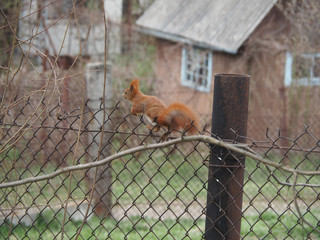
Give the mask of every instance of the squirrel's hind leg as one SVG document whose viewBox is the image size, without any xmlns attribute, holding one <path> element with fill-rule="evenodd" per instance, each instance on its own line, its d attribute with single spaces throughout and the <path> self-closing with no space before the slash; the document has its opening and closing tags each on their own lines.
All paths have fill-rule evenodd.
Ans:
<svg viewBox="0 0 320 240">
<path fill-rule="evenodd" d="M 172 130 L 169 130 L 163 134 L 160 139 L 161 142 L 167 141 L 169 137 L 172 132 Z"/>
</svg>

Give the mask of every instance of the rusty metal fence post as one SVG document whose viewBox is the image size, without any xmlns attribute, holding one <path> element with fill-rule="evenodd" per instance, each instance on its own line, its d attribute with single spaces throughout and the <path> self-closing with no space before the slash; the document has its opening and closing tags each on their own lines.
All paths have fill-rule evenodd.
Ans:
<svg viewBox="0 0 320 240">
<path fill-rule="evenodd" d="M 221 239 L 240 239 L 242 206 L 242 197 L 244 173 L 244 156 L 229 151 L 221 147 L 212 146 L 211 150 L 209 172 L 207 200 L 206 231 L 205 235 L 206 239 L 212 239 L 216 240 Z M 234 140 L 237 142 L 244 142 L 243 138 L 235 139 L 234 130 L 240 136 L 246 136 L 247 130 L 248 109 L 249 87 L 250 76 L 246 75 L 224 74 L 215 75 L 214 90 L 214 98 L 212 118 L 212 134 L 224 140 Z"/>
</svg>

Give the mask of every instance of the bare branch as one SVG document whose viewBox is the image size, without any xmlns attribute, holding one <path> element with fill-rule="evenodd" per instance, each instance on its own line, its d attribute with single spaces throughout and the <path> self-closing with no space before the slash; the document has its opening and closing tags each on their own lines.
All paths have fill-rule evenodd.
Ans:
<svg viewBox="0 0 320 240">
<path fill-rule="evenodd" d="M 293 173 L 294 178 L 292 186 L 292 191 L 294 202 L 295 207 L 301 220 L 304 222 L 315 231 L 319 233 L 320 235 L 320 230 L 313 226 L 310 222 L 306 220 L 304 216 L 302 214 L 299 207 L 297 200 L 297 196 L 295 186 L 296 188 L 298 174 L 297 173 Z"/>
<path fill-rule="evenodd" d="M 61 174 L 68 172 L 86 169 L 100 166 L 108 163 L 116 159 L 138 152 L 153 149 L 163 148 L 180 143 L 185 142 L 195 141 L 199 141 L 223 147 L 235 152 L 239 153 L 258 161 L 270 166 L 292 173 L 300 175 L 320 175 L 320 171 L 308 171 L 298 170 L 286 167 L 282 164 L 277 163 L 269 160 L 260 156 L 254 154 L 240 147 L 236 144 L 231 144 L 215 138 L 208 136 L 200 135 L 195 136 L 191 136 L 170 140 L 166 142 L 139 146 L 126 150 L 116 153 L 113 155 L 104 159 L 94 162 L 84 164 L 80 164 L 60 169 L 49 174 L 44 175 L 35 177 L 28 178 L 21 180 L 4 183 L 0 184 L 0 188 L 12 187 L 25 184 L 51 179 Z"/>
</svg>

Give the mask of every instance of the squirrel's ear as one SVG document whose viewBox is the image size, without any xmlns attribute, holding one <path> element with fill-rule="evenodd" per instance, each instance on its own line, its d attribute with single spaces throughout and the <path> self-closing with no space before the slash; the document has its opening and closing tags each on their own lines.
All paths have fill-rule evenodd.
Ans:
<svg viewBox="0 0 320 240">
<path fill-rule="evenodd" d="M 134 79 L 134 81 L 133 79 L 130 85 L 130 90 L 131 92 L 135 89 L 139 90 L 139 80 L 138 79 Z"/>
</svg>

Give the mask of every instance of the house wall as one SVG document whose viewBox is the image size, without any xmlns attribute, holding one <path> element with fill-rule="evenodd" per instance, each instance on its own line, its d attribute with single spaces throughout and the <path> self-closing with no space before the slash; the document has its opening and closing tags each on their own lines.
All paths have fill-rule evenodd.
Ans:
<svg viewBox="0 0 320 240">
<path fill-rule="evenodd" d="M 59 51 L 61 56 L 65 55 L 76 56 L 79 54 L 81 45 L 85 44 L 82 50 L 82 55 L 90 55 L 92 59 L 102 59 L 105 51 L 105 24 L 103 18 L 103 11 L 96 10 L 93 18 L 91 9 L 82 6 L 77 8 L 77 22 L 72 19 L 69 23 L 68 13 L 65 18 L 59 19 L 72 8 L 72 1 L 48 1 L 48 6 L 41 12 L 44 22 L 40 24 L 36 14 L 31 14 L 38 9 L 37 1 L 27 0 L 22 0 L 21 19 L 19 22 L 19 37 L 27 42 L 20 45 L 25 52 L 29 52 L 33 55 L 39 55 L 38 50 L 45 52 L 46 49 L 50 55 L 57 55 Z M 106 24 L 108 25 L 108 49 L 110 55 L 119 54 L 121 49 L 120 32 L 120 25 L 122 14 L 122 0 L 115 0 L 113 1 L 106 1 L 105 8 L 105 13 L 108 20 Z M 32 45 L 36 48 L 30 48 L 29 39 L 32 39 Z M 35 36 L 36 32 L 40 34 Z"/>
<path fill-rule="evenodd" d="M 302 90 L 302 93 L 310 99 L 302 98 L 300 89 L 300 100 L 296 100 L 299 95 L 299 90 L 290 88 L 284 88 L 284 76 L 287 47 L 281 43 L 281 34 L 286 34 L 286 25 L 282 23 L 285 21 L 277 9 L 273 9 L 257 28 L 237 55 L 233 55 L 221 52 L 213 52 L 213 61 L 212 88 L 210 93 L 200 92 L 181 85 L 181 68 L 182 44 L 160 39 L 157 40 L 156 80 L 155 85 L 156 94 L 167 103 L 178 101 L 182 102 L 188 105 L 198 113 L 201 119 L 202 125 L 208 124 L 210 127 L 213 101 L 214 74 L 221 73 L 230 73 L 247 74 L 251 75 L 250 86 L 248 130 L 248 136 L 256 140 L 265 140 L 268 128 L 269 136 L 278 136 L 278 129 L 281 129 L 283 135 L 294 137 L 303 130 L 303 123 L 309 122 L 315 125 L 313 129 L 318 134 L 320 128 L 318 119 L 320 110 L 319 105 L 320 100 L 319 87 Z M 311 117 L 306 122 L 306 113 Z M 298 105 L 299 110 L 295 105 Z"/>
<path fill-rule="evenodd" d="M 284 77 L 285 55 L 284 53 L 275 56 L 266 53 L 262 54 L 258 54 L 250 65 L 250 72 L 251 78 L 250 89 L 249 108 L 248 131 L 248 136 L 250 136 L 261 139 L 265 137 L 267 128 L 273 131 L 275 131 L 280 128 L 285 130 L 286 126 L 285 119 L 285 111 L 284 107 L 285 99 L 283 95 L 283 81 Z"/>
<path fill-rule="evenodd" d="M 320 135 L 320 107 L 318 103 L 320 102 L 319 86 L 284 86 L 286 59 L 286 55 L 287 51 L 293 52 L 302 50 L 292 45 L 286 35 L 290 33 L 290 25 L 287 20 L 279 10 L 275 6 L 260 24 L 247 41 L 242 55 L 246 59 L 249 72 L 251 76 L 248 131 L 248 135 L 261 139 L 266 136 L 266 128 L 269 128 L 271 135 L 274 139 L 278 137 L 278 129 L 281 130 L 280 134 L 288 137 L 295 138 L 303 132 L 306 125 L 310 125 L 310 130 L 317 139 Z M 309 51 L 316 53 L 319 49 L 309 47 Z"/>
<path fill-rule="evenodd" d="M 157 78 L 155 82 L 155 91 L 157 96 L 161 98 L 164 102 L 168 104 L 174 102 L 182 102 L 186 104 L 192 108 L 196 110 L 201 117 L 202 123 L 206 123 L 210 116 L 211 118 L 212 100 L 212 94 L 203 93 L 187 87 L 181 86 L 181 65 L 182 49 L 182 45 L 172 42 L 158 39 L 157 44 L 156 67 L 155 69 Z"/>
<path fill-rule="evenodd" d="M 266 55 L 256 57 L 259 61 L 248 62 L 242 55 L 234 55 L 218 52 L 213 52 L 213 65 L 212 88 L 210 93 L 200 92 L 190 88 L 181 85 L 181 59 L 182 45 L 172 42 L 158 39 L 157 44 L 156 78 L 155 85 L 156 94 L 167 103 L 178 101 L 185 103 L 197 112 L 200 116 L 202 125 L 208 124 L 210 127 L 213 101 L 214 75 L 220 73 L 230 73 L 247 74 L 251 75 L 249 109 L 249 113 L 248 136 L 257 137 L 265 136 L 266 128 L 269 127 L 277 129 L 281 126 L 282 117 L 282 102 L 280 90 L 283 82 L 283 75 L 285 56 L 281 54 L 275 57 Z"/>
<path fill-rule="evenodd" d="M 167 104 L 173 102 L 177 101 L 185 103 L 197 112 L 200 117 L 202 126 L 207 125 L 210 130 L 212 112 L 214 81 L 214 75 L 220 73 L 233 73 L 246 74 L 248 73 L 246 63 L 242 61 L 240 56 L 227 54 L 219 52 L 214 52 L 213 55 L 212 68 L 213 72 L 211 89 L 210 93 L 201 92 L 181 85 L 181 67 L 182 47 L 184 45 L 165 40 L 159 39 L 157 41 L 156 74 L 156 78 L 155 85 L 156 95 L 165 101 Z"/>
</svg>

